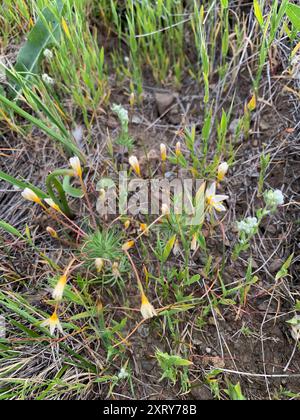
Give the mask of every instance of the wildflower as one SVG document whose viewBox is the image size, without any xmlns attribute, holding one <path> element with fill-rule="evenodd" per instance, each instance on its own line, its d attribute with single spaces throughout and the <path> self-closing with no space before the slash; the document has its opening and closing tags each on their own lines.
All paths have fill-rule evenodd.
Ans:
<svg viewBox="0 0 300 420">
<path fill-rule="evenodd" d="M 70 158 L 70 164 L 72 168 L 74 171 L 75 176 L 76 176 L 81 179 L 82 177 L 82 170 L 80 161 L 78 157 L 77 156 Z"/>
<path fill-rule="evenodd" d="M 21 194 L 23 198 L 29 201 L 34 202 L 38 204 L 42 204 L 40 199 L 35 192 L 28 188 L 25 188 L 25 189 Z"/>
<path fill-rule="evenodd" d="M 165 162 L 167 158 L 167 152 L 166 145 L 162 143 L 160 146 L 161 158 L 162 161 Z"/>
<path fill-rule="evenodd" d="M 46 198 L 44 201 L 53 209 L 59 212 L 61 212 L 61 209 L 60 208 L 52 199 Z"/>
<path fill-rule="evenodd" d="M 228 199 L 229 197 L 225 195 L 216 195 L 216 184 L 215 182 L 210 185 L 206 191 L 205 195 L 206 201 L 208 208 L 210 211 L 214 209 L 219 212 L 223 211 L 227 211 L 225 207 L 222 203 L 223 201 Z"/>
<path fill-rule="evenodd" d="M 49 227 L 47 227 L 46 230 L 51 237 L 55 239 L 59 238 L 58 237 L 58 234 L 57 233 L 53 228 Z"/>
<path fill-rule="evenodd" d="M 191 246 L 191 250 L 194 251 L 196 251 L 197 247 L 198 240 L 197 235 L 196 233 L 195 233 L 192 238 Z"/>
<path fill-rule="evenodd" d="M 57 328 L 62 334 L 63 332 L 63 330 L 59 319 L 56 311 L 54 311 L 54 313 L 46 320 L 40 325 L 43 327 L 49 327 L 50 329 L 50 334 L 53 336 Z"/>
<path fill-rule="evenodd" d="M 247 218 L 239 222 L 237 222 L 237 228 L 240 234 L 244 234 L 243 233 L 249 236 L 250 236 L 254 235 L 258 226 L 258 221 L 256 217 L 247 217 Z"/>
<path fill-rule="evenodd" d="M 131 223 L 129 219 L 125 221 L 124 226 L 125 230 L 127 230 L 129 228 Z"/>
<path fill-rule="evenodd" d="M 121 105 L 113 104 L 112 108 L 111 108 L 113 112 L 117 115 L 121 123 L 122 127 L 126 132 L 127 130 L 129 120 L 128 111 L 123 107 Z"/>
<path fill-rule="evenodd" d="M 142 302 L 140 310 L 142 315 L 145 320 L 148 319 L 153 318 L 151 317 L 157 316 L 157 313 L 153 306 L 149 301 L 145 294 L 143 293 L 142 292 L 141 299 Z"/>
<path fill-rule="evenodd" d="M 45 49 L 43 54 L 46 59 L 50 61 L 53 59 L 53 54 L 51 50 L 47 49 Z"/>
<path fill-rule="evenodd" d="M 131 108 L 133 108 L 135 103 L 135 95 L 133 91 L 130 95 L 129 100 L 129 101 Z"/>
<path fill-rule="evenodd" d="M 56 81 L 47 74 L 45 72 L 42 76 L 42 81 L 43 79 L 44 83 L 51 86 L 54 85 L 55 82 Z"/>
<path fill-rule="evenodd" d="M 255 110 L 257 105 L 256 95 L 254 94 L 250 100 L 247 105 L 247 109 L 251 112 Z"/>
<path fill-rule="evenodd" d="M 104 260 L 101 258 L 96 258 L 95 261 L 95 265 L 97 272 L 97 273 L 101 273 L 102 270 L 104 266 Z"/>
<path fill-rule="evenodd" d="M 132 240 L 127 242 L 122 246 L 122 250 L 126 252 L 127 251 L 132 248 L 135 244 L 135 241 Z"/>
<path fill-rule="evenodd" d="M 170 214 L 170 210 L 167 204 L 162 204 L 162 214 L 165 215 L 165 216 Z"/>
<path fill-rule="evenodd" d="M 141 223 L 140 226 L 140 231 L 147 236 L 149 235 L 148 225 L 144 223 Z"/>
<path fill-rule="evenodd" d="M 61 301 L 63 296 L 64 291 L 67 281 L 67 277 L 68 276 L 65 275 L 61 276 L 54 289 L 52 295 L 53 299 L 57 301 Z"/>
<path fill-rule="evenodd" d="M 179 142 L 177 142 L 175 152 L 177 157 L 179 157 L 181 154 L 181 143 Z"/>
<path fill-rule="evenodd" d="M 120 370 L 120 372 L 118 374 L 118 379 L 124 379 L 128 378 L 129 374 L 123 366 Z"/>
<path fill-rule="evenodd" d="M 264 199 L 267 207 L 271 209 L 273 211 L 275 211 L 278 206 L 284 204 L 284 198 L 283 194 L 280 190 L 276 189 L 278 190 L 269 190 L 264 193 Z"/>
<path fill-rule="evenodd" d="M 112 271 L 113 275 L 115 278 L 119 278 L 121 275 L 119 270 L 119 266 L 118 262 L 114 262 L 112 266 Z"/>
<path fill-rule="evenodd" d="M 223 181 L 228 171 L 229 167 L 227 163 L 228 162 L 224 162 L 219 165 L 218 170 L 217 178 L 219 182 Z"/>
<path fill-rule="evenodd" d="M 140 165 L 138 160 L 137 157 L 133 156 L 132 155 L 129 159 L 129 163 L 130 165 L 138 176 L 140 177 L 141 175 Z"/>
</svg>

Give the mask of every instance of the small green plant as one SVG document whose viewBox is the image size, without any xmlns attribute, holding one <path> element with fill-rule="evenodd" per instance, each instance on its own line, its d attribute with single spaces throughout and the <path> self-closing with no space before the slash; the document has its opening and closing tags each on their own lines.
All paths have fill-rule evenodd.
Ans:
<svg viewBox="0 0 300 420">
<path fill-rule="evenodd" d="M 241 388 L 240 383 L 234 384 L 228 381 L 228 389 L 225 390 L 226 394 L 228 394 L 229 398 L 234 401 L 245 401 L 246 399 L 243 394 Z"/>
<path fill-rule="evenodd" d="M 166 379 L 170 380 L 174 385 L 182 374 L 182 368 L 187 368 L 193 364 L 188 360 L 184 359 L 177 355 L 172 355 L 163 352 L 157 349 L 155 356 L 162 371 L 162 375 L 161 380 Z"/>
<path fill-rule="evenodd" d="M 117 139 L 117 143 L 122 146 L 126 148 L 130 153 L 132 149 L 134 141 L 132 137 L 129 134 L 128 127 L 129 119 L 128 112 L 125 108 L 120 105 L 118 105 L 114 104 L 112 107 L 112 111 L 117 115 L 121 125 L 121 131 Z"/>
<path fill-rule="evenodd" d="M 264 217 L 271 214 L 276 212 L 277 208 L 284 203 L 284 196 L 280 190 L 267 190 L 264 194 L 265 207 L 261 208 L 256 211 L 256 217 L 248 217 L 241 221 L 237 222 L 237 226 L 239 238 L 239 241 L 234 248 L 233 257 L 235 260 L 239 255 L 240 253 L 248 249 L 250 245 L 250 241 L 252 238 L 258 231 L 260 224 Z"/>
</svg>

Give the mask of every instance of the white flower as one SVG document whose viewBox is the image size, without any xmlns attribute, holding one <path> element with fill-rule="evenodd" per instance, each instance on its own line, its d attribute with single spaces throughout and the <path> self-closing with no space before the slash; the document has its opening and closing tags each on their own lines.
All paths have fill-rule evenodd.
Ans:
<svg viewBox="0 0 300 420">
<path fill-rule="evenodd" d="M 229 167 L 227 163 L 228 162 L 224 162 L 219 165 L 218 170 L 217 178 L 219 182 L 223 181 L 228 171 Z"/>
<path fill-rule="evenodd" d="M 76 156 L 74 157 L 72 157 L 69 162 L 70 162 L 70 165 L 74 171 L 75 176 L 82 178 L 82 170 L 80 161 L 78 157 Z"/>
<path fill-rule="evenodd" d="M 39 198 L 35 192 L 28 188 L 25 188 L 25 189 L 21 194 L 23 198 L 29 201 L 37 203 L 37 204 L 41 204 L 41 199 Z"/>
<path fill-rule="evenodd" d="M 244 233 L 250 236 L 254 234 L 258 226 L 258 221 L 256 217 L 247 217 L 247 218 L 239 222 L 237 222 L 237 226 L 239 233 Z"/>
<path fill-rule="evenodd" d="M 138 160 L 136 156 L 131 156 L 129 159 L 129 163 L 130 165 L 138 176 L 142 176 L 141 175 L 140 165 Z"/>
<path fill-rule="evenodd" d="M 104 266 L 104 260 L 101 258 L 96 258 L 95 261 L 95 265 L 97 272 L 97 273 L 101 273 L 102 270 Z"/>
<path fill-rule="evenodd" d="M 167 157 L 167 150 L 166 145 L 162 143 L 160 146 L 161 158 L 161 159 L 163 162 L 166 161 Z"/>
<path fill-rule="evenodd" d="M 284 204 L 284 197 L 282 191 L 278 189 L 274 190 L 269 190 L 264 193 L 264 201 L 265 199 L 266 206 L 274 210 L 280 205 Z"/>
<path fill-rule="evenodd" d="M 63 333 L 63 329 L 60 322 L 56 311 L 54 311 L 54 313 L 48 319 L 41 323 L 41 326 L 44 327 L 49 327 L 50 329 L 50 334 L 53 336 L 56 330 L 56 329 L 62 333 Z"/>
<path fill-rule="evenodd" d="M 68 276 L 65 275 L 61 276 L 55 287 L 53 291 L 52 296 L 55 301 L 61 301 L 63 297 L 64 290 L 67 282 L 67 277 Z"/>
<path fill-rule="evenodd" d="M 192 238 L 191 245 L 191 247 L 190 247 L 192 251 L 196 251 L 198 246 L 198 235 L 195 233 Z"/>
<path fill-rule="evenodd" d="M 181 143 L 179 142 L 176 143 L 175 152 L 177 157 L 180 157 L 181 155 Z"/>
<path fill-rule="evenodd" d="M 120 379 L 124 379 L 128 378 L 129 374 L 123 366 L 120 370 L 119 375 L 118 373 L 118 378 Z"/>
<path fill-rule="evenodd" d="M 42 80 L 43 80 L 45 84 L 50 85 L 54 85 L 55 82 L 56 81 L 47 74 L 45 72 L 42 76 Z"/>
<path fill-rule="evenodd" d="M 49 206 L 50 207 L 59 212 L 61 212 L 61 211 L 59 207 L 52 199 L 48 198 L 47 198 L 44 200 Z"/>
<path fill-rule="evenodd" d="M 153 306 L 149 301 L 145 294 L 143 292 L 142 294 L 142 302 L 140 310 L 142 315 L 145 320 L 148 319 L 153 318 L 151 317 L 157 316 L 157 313 Z"/>
<path fill-rule="evenodd" d="M 53 59 L 53 54 L 51 50 L 47 49 L 45 49 L 43 54 L 46 59 L 50 61 Z"/>
<path fill-rule="evenodd" d="M 223 201 L 228 199 L 229 197 L 226 195 L 216 195 L 216 184 L 214 181 L 207 189 L 205 195 L 207 206 L 209 211 L 215 210 L 219 212 L 226 211 L 226 207 L 222 204 Z"/>
</svg>

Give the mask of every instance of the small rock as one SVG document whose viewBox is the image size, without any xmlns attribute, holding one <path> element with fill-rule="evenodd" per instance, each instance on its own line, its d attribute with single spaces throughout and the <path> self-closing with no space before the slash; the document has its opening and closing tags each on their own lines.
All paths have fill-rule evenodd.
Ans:
<svg viewBox="0 0 300 420">
<path fill-rule="evenodd" d="M 281 268 L 283 264 L 283 261 L 281 259 L 277 258 L 276 259 L 275 258 L 271 264 L 270 263 L 269 269 L 270 273 L 277 273 Z"/>
<path fill-rule="evenodd" d="M 193 384 L 190 391 L 190 395 L 196 400 L 212 400 L 213 398 L 211 393 L 207 387 L 200 383 L 198 384 Z"/>
<path fill-rule="evenodd" d="M 166 113 L 166 112 L 171 106 L 175 98 L 174 94 L 172 93 L 156 93 L 155 95 L 156 105 L 157 103 L 158 112 L 160 116 Z"/>
<path fill-rule="evenodd" d="M 146 361 L 148 360 L 144 360 L 141 362 L 142 370 L 146 372 L 151 372 L 153 370 L 155 363 L 156 362 Z"/>
<path fill-rule="evenodd" d="M 144 121 L 143 120 L 140 116 L 136 115 L 133 115 L 131 122 L 134 124 L 140 124 Z"/>
<path fill-rule="evenodd" d="M 211 354 L 212 350 L 211 348 L 207 347 L 206 349 L 206 353 L 209 354 Z"/>
</svg>

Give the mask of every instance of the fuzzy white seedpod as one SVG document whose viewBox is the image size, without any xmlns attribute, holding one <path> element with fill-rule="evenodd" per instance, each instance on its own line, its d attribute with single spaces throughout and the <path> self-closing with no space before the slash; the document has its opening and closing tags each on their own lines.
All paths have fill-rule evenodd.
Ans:
<svg viewBox="0 0 300 420">
<path fill-rule="evenodd" d="M 50 86 L 54 85 L 55 82 L 56 81 L 47 74 L 45 72 L 42 76 L 42 78 L 43 82 L 47 85 L 51 85 Z"/>
</svg>

